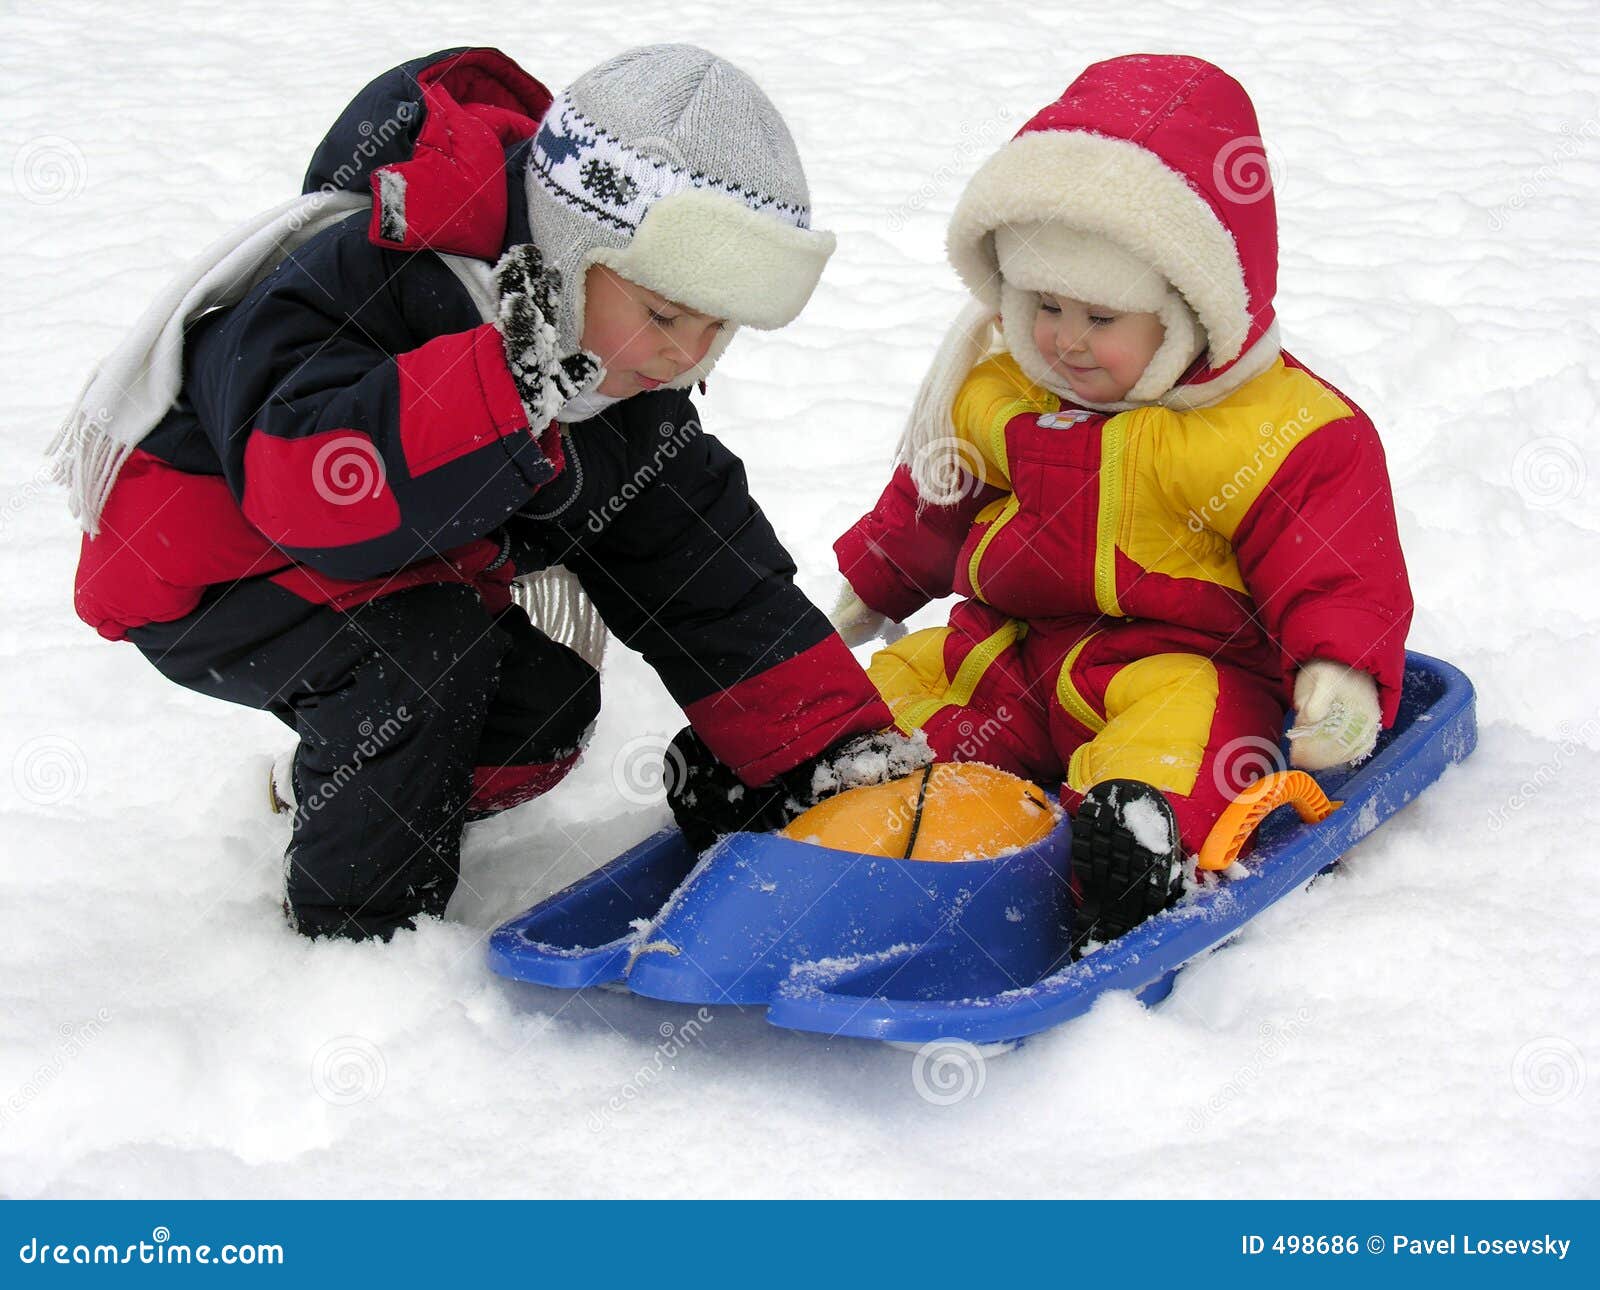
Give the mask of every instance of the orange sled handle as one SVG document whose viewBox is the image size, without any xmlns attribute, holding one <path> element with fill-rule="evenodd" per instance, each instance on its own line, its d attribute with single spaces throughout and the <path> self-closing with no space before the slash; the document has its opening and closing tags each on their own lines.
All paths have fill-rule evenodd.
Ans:
<svg viewBox="0 0 1600 1290">
<path fill-rule="evenodd" d="M 1291 770 L 1271 773 L 1251 783 L 1225 809 L 1203 843 L 1198 859 L 1198 868 L 1202 870 L 1224 870 L 1237 859 L 1260 824 L 1274 810 L 1283 805 L 1292 805 L 1303 822 L 1316 824 L 1343 804 L 1329 799 L 1312 777 L 1304 771 Z"/>
</svg>

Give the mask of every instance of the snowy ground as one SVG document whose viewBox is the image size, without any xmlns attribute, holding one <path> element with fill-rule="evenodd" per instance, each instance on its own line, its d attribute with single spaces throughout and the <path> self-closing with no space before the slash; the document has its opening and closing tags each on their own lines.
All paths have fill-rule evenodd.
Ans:
<svg viewBox="0 0 1600 1290">
<path fill-rule="evenodd" d="M 1600 508 L 1593 210 L 1600 193 L 1600 17 L 1589 3 L 1363 6 L 1323 0 L 1260 8 L 1173 2 L 934 9 L 815 0 L 769 16 L 697 3 L 587 4 L 539 31 L 561 5 L 374 3 L 235 6 L 6 3 L 0 11 L 0 381 L 4 714 L 0 735 L 0 1195 L 540 1195 L 1600 1196 L 1600 865 L 1600 679 Z M 85 371 L 185 254 L 296 188 L 312 145 L 352 91 L 385 65 L 449 44 L 498 43 L 553 85 L 630 42 L 698 41 L 749 67 L 793 121 L 819 217 L 841 246 L 804 318 L 779 335 L 740 337 L 702 410 L 740 454 L 815 598 L 832 594 L 830 541 L 872 498 L 914 382 L 960 298 L 940 246 L 953 197 L 984 156 L 1090 60 L 1136 50 L 1193 52 L 1225 65 L 1253 92 L 1276 163 L 1284 256 L 1279 308 L 1288 345 L 1366 407 L 1385 435 L 1419 612 L 1411 644 L 1461 664 L 1478 683 L 1480 751 L 1309 890 L 1286 899 L 1229 949 L 1187 971 L 1168 1003 L 1147 1012 L 1122 996 L 986 1068 L 978 1095 L 944 1107 L 918 1096 L 908 1053 L 775 1031 L 757 1015 L 721 1009 L 664 1057 L 661 1027 L 692 1021 L 693 1010 L 600 993 L 574 998 L 498 980 L 483 965 L 486 930 L 660 825 L 666 810 L 639 787 L 632 740 L 672 733 L 680 718 L 651 673 L 619 651 L 607 664 L 608 703 L 587 762 L 558 794 L 472 832 L 451 918 L 387 946 L 304 943 L 277 916 L 284 827 L 261 811 L 261 761 L 285 742 L 277 722 L 171 688 L 129 647 L 102 643 L 70 613 L 76 538 L 38 453 Z"/>
</svg>

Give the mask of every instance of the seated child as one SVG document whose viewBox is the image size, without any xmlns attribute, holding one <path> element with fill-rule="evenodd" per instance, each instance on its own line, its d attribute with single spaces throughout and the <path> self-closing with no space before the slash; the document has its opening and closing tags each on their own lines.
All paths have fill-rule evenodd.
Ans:
<svg viewBox="0 0 1600 1290">
<path fill-rule="evenodd" d="M 295 810 L 284 908 L 303 934 L 382 938 L 444 908 L 458 881 L 462 821 L 528 800 L 558 783 L 575 763 L 599 708 L 598 652 L 607 627 L 654 666 L 717 766 L 747 785 L 805 777 L 864 739 L 907 743 L 849 650 L 794 584 L 794 564 L 748 492 L 741 462 L 701 428 L 690 397 L 739 325 L 781 328 L 803 308 L 835 243 L 811 228 L 805 178 L 785 123 L 747 75 L 703 50 L 681 45 L 630 50 L 583 75 L 558 99 L 498 50 L 466 48 L 418 60 L 380 76 L 353 100 L 315 155 L 301 197 L 235 231 L 187 269 L 90 383 L 57 449 L 85 533 L 76 587 L 77 612 L 105 638 L 131 640 L 167 678 L 202 693 L 275 713 L 300 739 L 273 791 Z M 513 577 L 558 566 L 537 628 L 510 595 Z"/>
<path fill-rule="evenodd" d="M 917 399 L 892 478 L 876 506 L 835 544 L 847 585 L 833 619 L 847 640 L 859 645 L 935 598 L 960 594 L 946 626 L 914 632 L 875 654 L 868 669 L 903 732 L 923 731 L 939 760 L 980 760 L 1038 781 L 1064 781 L 1062 800 L 1075 812 L 1073 865 L 1081 900 L 1076 939 L 1114 937 L 1177 898 L 1184 852 L 1195 853 L 1231 797 L 1275 759 L 1287 705 L 1297 713 L 1289 742 L 1294 766 L 1315 770 L 1365 757 L 1397 712 L 1412 605 L 1381 445 L 1371 422 L 1351 401 L 1280 349 L 1274 313 L 1276 221 L 1254 110 L 1242 87 L 1217 68 L 1190 56 L 1128 56 L 1091 66 L 980 169 L 961 197 L 949 227 L 949 258 L 974 297 L 941 349 Z"/>
</svg>

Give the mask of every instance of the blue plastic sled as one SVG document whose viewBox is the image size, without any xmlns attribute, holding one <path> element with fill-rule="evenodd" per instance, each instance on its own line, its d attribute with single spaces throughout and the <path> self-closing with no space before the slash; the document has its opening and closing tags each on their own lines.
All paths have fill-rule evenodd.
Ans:
<svg viewBox="0 0 1600 1290">
<path fill-rule="evenodd" d="M 766 1006 L 770 1023 L 799 1030 L 916 1043 L 945 1037 L 981 1044 L 1015 1040 L 1079 1016 L 1106 990 L 1128 990 L 1149 1004 L 1166 997 L 1180 967 L 1227 940 L 1261 910 L 1312 879 L 1474 749 L 1477 735 L 1471 683 L 1458 669 L 1428 656 L 1409 654 L 1399 717 L 1369 760 L 1357 768 L 1317 775 L 1323 790 L 1344 804 L 1320 823 L 1306 825 L 1286 806 L 1264 820 L 1252 853 L 1184 901 L 1075 963 L 1067 960 L 1064 927 L 1070 923 L 1067 821 L 1041 842 L 998 860 L 949 863 L 898 860 L 840 852 L 768 834 L 734 834 L 722 840 L 698 861 L 676 830 L 665 830 L 499 928 L 490 939 L 490 966 L 509 977 L 571 990 L 620 981 L 635 994 L 686 1003 Z"/>
</svg>

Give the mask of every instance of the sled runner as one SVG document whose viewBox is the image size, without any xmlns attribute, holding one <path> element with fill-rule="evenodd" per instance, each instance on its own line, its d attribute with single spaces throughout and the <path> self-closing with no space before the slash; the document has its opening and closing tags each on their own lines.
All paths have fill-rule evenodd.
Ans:
<svg viewBox="0 0 1600 1290">
<path fill-rule="evenodd" d="M 1258 912 L 1315 877 L 1472 751 L 1477 741 L 1472 686 L 1463 673 L 1441 660 L 1410 653 L 1399 716 L 1366 763 L 1308 777 L 1297 771 L 1275 776 L 1267 789 L 1299 799 L 1292 807 L 1260 789 L 1242 794 L 1202 852 L 1200 885 L 1176 905 L 1076 961 L 1068 955 L 1070 821 L 1062 818 L 1044 838 L 995 859 L 940 863 L 855 854 L 772 834 L 733 834 L 697 858 L 675 830 L 664 830 L 496 930 L 489 945 L 490 966 L 505 976 L 569 990 L 622 981 L 635 994 L 682 1003 L 763 1005 L 772 1024 L 812 1032 L 916 1043 L 943 1038 L 986 1044 L 1018 1039 L 1082 1015 L 1105 990 L 1130 990 L 1149 1005 L 1166 997 L 1180 968 L 1228 940 Z"/>
</svg>

